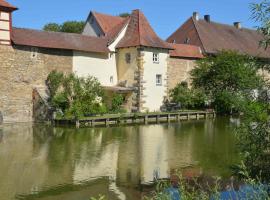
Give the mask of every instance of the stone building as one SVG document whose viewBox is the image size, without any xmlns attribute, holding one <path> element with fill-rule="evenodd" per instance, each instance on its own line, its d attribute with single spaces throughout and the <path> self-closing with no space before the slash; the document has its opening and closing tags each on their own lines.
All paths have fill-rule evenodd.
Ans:
<svg viewBox="0 0 270 200">
<path fill-rule="evenodd" d="M 5 1 L 0 0 L 0 111 L 3 116 L 4 122 L 20 122 L 33 121 L 41 113 L 39 104 L 43 102 L 47 95 L 45 82 L 48 74 L 54 69 L 66 73 L 75 72 L 79 77 L 96 76 L 108 93 L 116 92 L 125 94 L 126 98 L 125 106 L 130 111 L 158 111 L 163 103 L 163 98 L 168 96 L 168 91 L 181 81 L 189 81 L 188 71 L 194 67 L 196 59 L 203 58 L 199 47 L 190 45 L 178 45 L 168 43 L 159 38 L 150 25 L 143 13 L 139 10 L 134 10 L 130 17 L 123 18 L 91 12 L 86 22 L 85 28 L 82 34 L 58 33 L 12 27 L 12 12 L 18 9 Z"/>
</svg>

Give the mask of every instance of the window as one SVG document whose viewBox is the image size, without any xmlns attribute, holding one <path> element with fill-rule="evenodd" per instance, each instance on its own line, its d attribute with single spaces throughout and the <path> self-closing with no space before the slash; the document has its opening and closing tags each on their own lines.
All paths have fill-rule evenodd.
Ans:
<svg viewBox="0 0 270 200">
<path fill-rule="evenodd" d="M 130 63 L 131 61 L 131 54 L 130 53 L 126 53 L 125 56 L 126 63 Z"/>
<path fill-rule="evenodd" d="M 190 38 L 186 38 L 184 42 L 184 44 L 189 44 L 190 40 Z"/>
<path fill-rule="evenodd" d="M 158 86 L 162 86 L 162 75 L 161 74 L 157 74 L 156 77 L 156 85 Z"/>
<path fill-rule="evenodd" d="M 157 53 L 153 53 L 153 63 L 159 63 L 159 54 Z"/>
<path fill-rule="evenodd" d="M 37 58 L 38 54 L 38 49 L 36 47 L 32 47 L 31 50 L 31 58 L 33 59 Z"/>
<path fill-rule="evenodd" d="M 113 83 L 113 76 L 110 76 L 110 83 Z"/>
</svg>

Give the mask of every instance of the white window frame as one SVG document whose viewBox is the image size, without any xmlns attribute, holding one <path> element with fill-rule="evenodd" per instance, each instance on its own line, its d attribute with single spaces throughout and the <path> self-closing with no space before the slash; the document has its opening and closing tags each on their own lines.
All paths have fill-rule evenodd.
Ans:
<svg viewBox="0 0 270 200">
<path fill-rule="evenodd" d="M 162 81 L 163 83 L 162 78 L 162 74 L 156 74 L 156 86 L 162 86 Z"/>
<path fill-rule="evenodd" d="M 153 53 L 153 63 L 154 63 L 158 64 L 159 62 L 159 53 Z"/>
</svg>

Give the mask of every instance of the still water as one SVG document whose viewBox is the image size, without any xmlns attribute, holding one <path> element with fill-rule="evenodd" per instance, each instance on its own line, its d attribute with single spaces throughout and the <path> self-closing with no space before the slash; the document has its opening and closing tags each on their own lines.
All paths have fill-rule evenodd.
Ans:
<svg viewBox="0 0 270 200">
<path fill-rule="evenodd" d="M 107 128 L 87 128 L 77 129 L 66 127 L 59 127 L 55 128 L 47 125 L 19 124 L 12 124 L 0 126 L 0 200 L 7 200 L 19 199 L 28 200 L 88 200 L 92 196 L 103 194 L 109 199 L 133 200 L 141 199 L 144 184 L 149 184 L 155 177 L 164 178 L 168 177 L 173 170 L 181 170 L 185 176 L 198 176 L 202 175 L 212 176 L 216 175 L 226 177 L 230 175 L 229 166 L 237 162 L 238 156 L 235 146 L 235 139 L 233 132 L 235 124 L 231 118 L 215 118 L 206 120 L 154 125 L 142 125 Z"/>
</svg>

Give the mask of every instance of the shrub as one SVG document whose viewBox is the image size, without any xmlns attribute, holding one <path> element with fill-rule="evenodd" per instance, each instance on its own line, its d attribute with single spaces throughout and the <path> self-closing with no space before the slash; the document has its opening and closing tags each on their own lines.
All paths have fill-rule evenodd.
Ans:
<svg viewBox="0 0 270 200">
<path fill-rule="evenodd" d="M 173 102 L 180 103 L 182 108 L 187 109 L 196 109 L 203 108 L 205 105 L 206 100 L 206 96 L 202 90 L 198 89 L 188 88 L 187 84 L 184 82 L 180 83 L 175 87 L 175 88 L 170 91 L 170 96 Z"/>
<path fill-rule="evenodd" d="M 124 96 L 121 94 L 114 94 L 112 100 L 111 111 L 115 113 L 124 112 L 124 109 L 121 108 L 122 104 L 123 106 L 124 100 Z"/>
<path fill-rule="evenodd" d="M 57 110 L 61 110 L 62 113 L 66 116 L 78 118 L 79 117 L 96 114 L 102 114 L 107 112 L 107 107 L 104 105 L 103 100 L 104 96 L 104 92 L 100 84 L 96 78 L 90 76 L 86 78 L 80 78 L 73 74 L 63 75 L 62 73 L 53 71 L 49 75 L 47 80 L 47 84 L 50 92 L 50 102 L 51 106 Z"/>
<path fill-rule="evenodd" d="M 215 56 L 209 56 L 197 62 L 198 67 L 194 68 L 191 72 L 192 79 L 192 83 L 194 88 L 203 88 L 203 89 L 214 104 L 218 111 L 224 114 L 230 113 L 232 109 L 238 111 L 238 102 L 234 99 L 240 100 L 244 98 L 252 99 L 250 95 L 252 91 L 260 88 L 263 86 L 264 82 L 261 76 L 257 72 L 262 66 L 260 62 L 253 58 L 246 55 L 242 55 L 236 52 L 232 51 L 221 51 Z"/>
</svg>

